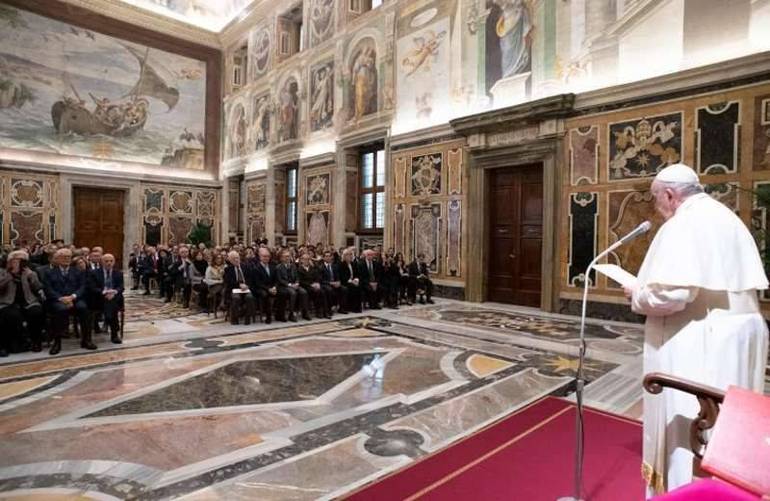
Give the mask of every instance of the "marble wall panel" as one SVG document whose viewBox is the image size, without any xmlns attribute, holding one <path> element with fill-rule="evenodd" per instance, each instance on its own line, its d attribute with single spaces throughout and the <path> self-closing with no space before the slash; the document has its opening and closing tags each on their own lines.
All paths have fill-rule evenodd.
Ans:
<svg viewBox="0 0 770 501">
<path fill-rule="evenodd" d="M 442 168 L 443 160 L 441 152 L 436 153 L 416 156 L 411 157 L 410 182 L 410 192 L 412 196 L 424 197 L 442 193 L 442 187 L 441 183 L 442 175 Z"/>
<path fill-rule="evenodd" d="M 570 181 L 571 185 L 576 186 L 582 184 L 596 184 L 598 180 L 599 160 L 598 156 L 599 148 L 599 131 L 598 126 L 590 126 L 570 130 L 569 134 L 570 172 Z"/>
<path fill-rule="evenodd" d="M 599 204 L 599 194 L 595 192 L 579 192 L 570 195 L 570 208 L 569 259 L 567 280 L 569 285 L 583 287 L 586 277 L 584 272 L 596 253 L 597 231 L 597 223 Z M 588 281 L 591 286 L 595 286 L 595 272 L 592 271 Z"/>
<path fill-rule="evenodd" d="M 427 206 L 415 205 L 410 207 L 411 211 L 411 237 L 412 245 L 411 249 L 414 257 L 420 254 L 425 254 L 426 260 L 432 272 L 437 273 L 440 267 L 440 235 L 442 223 L 441 204 L 432 204 Z"/>
<path fill-rule="evenodd" d="M 657 229 L 664 222 L 654 208 L 654 198 L 650 191 L 621 190 L 608 193 L 608 202 L 609 232 L 608 241 L 610 245 L 648 219 L 653 223 L 653 229 L 635 240 L 633 245 L 627 245 L 622 247 L 610 254 L 612 261 L 633 274 L 637 273 Z"/>
<path fill-rule="evenodd" d="M 754 103 L 752 103 L 754 108 L 753 139 L 753 169 L 759 171 L 770 170 L 770 94 L 764 94 L 754 98 Z"/>
<path fill-rule="evenodd" d="M 574 281 L 584 266 L 574 265 L 574 254 L 583 254 L 578 260 L 584 262 L 597 251 L 607 247 L 644 220 L 650 219 L 654 230 L 610 256 L 610 260 L 636 274 L 656 230 L 663 222 L 654 210 L 649 188 L 652 176 L 663 166 L 672 161 L 682 162 L 695 168 L 707 193 L 737 213 L 751 229 L 757 239 L 761 255 L 767 253 L 764 235 L 766 206 L 770 206 L 770 191 L 763 183 L 770 183 L 770 82 L 765 81 L 748 86 L 700 94 L 608 112 L 573 117 L 565 121 L 564 160 L 569 167 L 561 176 L 564 206 L 559 238 L 562 263 L 559 279 L 562 300 L 580 300 L 579 281 Z M 594 159 L 602 166 L 589 190 L 597 196 L 595 243 L 576 243 L 584 234 L 574 227 L 575 197 L 588 189 L 580 177 L 591 177 L 577 169 L 577 131 L 592 135 L 596 130 L 598 143 L 585 150 L 593 151 L 585 162 L 585 173 Z M 597 274 L 592 294 L 595 300 L 616 302 L 623 296 L 620 288 L 607 278 Z M 770 301 L 764 308 L 770 312 Z"/>
<path fill-rule="evenodd" d="M 150 184 L 143 184 L 141 192 L 143 198 L 141 203 L 142 211 L 139 230 L 142 237 L 142 242 L 150 245 L 186 243 L 190 232 L 196 224 L 208 228 L 210 240 L 216 242 L 220 235 L 220 215 L 219 200 L 220 194 L 218 189 L 189 187 L 185 188 Z"/>
<path fill-rule="evenodd" d="M 266 184 L 264 179 L 258 179 L 254 180 L 250 180 L 246 182 L 246 207 L 247 233 L 244 240 L 250 242 L 264 238 L 266 230 L 265 226 L 266 196 Z"/>
<path fill-rule="evenodd" d="M 740 102 L 735 101 L 712 104 L 698 108 L 696 114 L 696 161 L 697 169 L 700 174 L 724 174 L 733 173 L 737 170 L 740 151 Z"/>
<path fill-rule="evenodd" d="M 630 120 L 625 120 L 609 124 L 609 148 L 608 165 L 609 179 L 616 180 L 654 176 L 662 167 L 682 161 L 682 134 L 683 114 L 679 112 L 644 117 Z"/>
<path fill-rule="evenodd" d="M 0 220 L 0 244 L 7 244 L 13 246 L 19 245 L 23 242 L 30 244 L 48 242 L 53 239 L 60 237 L 59 227 L 60 216 L 58 198 L 60 194 L 58 177 L 27 172 L 1 170 L 0 175 L 0 212 L 2 216 Z"/>
<path fill-rule="evenodd" d="M 435 278 L 456 282 L 455 286 L 460 287 L 464 285 L 464 268 L 465 174 L 463 143 L 454 141 L 396 151 L 391 154 L 393 174 L 388 181 L 390 185 L 389 194 L 391 222 L 386 230 L 386 246 L 403 253 L 406 260 L 411 261 L 419 252 L 426 252 Z"/>
<path fill-rule="evenodd" d="M 304 242 L 315 245 L 321 243 L 325 245 L 331 241 L 332 211 L 332 182 L 334 165 L 330 164 L 320 167 L 302 168 L 300 174 L 300 195 L 304 203 L 302 207 L 304 218 L 301 218 L 304 225 Z"/>
<path fill-rule="evenodd" d="M 446 161 L 448 168 L 447 178 L 448 192 L 449 195 L 461 195 L 463 192 L 463 172 L 462 168 L 463 162 L 463 148 L 454 148 L 447 151 L 447 161 Z"/>
<path fill-rule="evenodd" d="M 454 277 L 459 277 L 462 266 L 461 260 L 462 256 L 462 200 L 450 200 L 447 205 L 448 209 L 447 258 L 447 275 Z"/>
<path fill-rule="evenodd" d="M 274 187 L 275 209 L 275 234 L 283 234 L 285 225 L 285 221 L 286 207 L 286 174 L 284 169 L 274 169 Z"/>
</svg>

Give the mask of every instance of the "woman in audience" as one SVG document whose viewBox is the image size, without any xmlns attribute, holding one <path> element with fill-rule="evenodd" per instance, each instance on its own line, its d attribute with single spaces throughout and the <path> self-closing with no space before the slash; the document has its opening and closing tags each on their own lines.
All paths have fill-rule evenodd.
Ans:
<svg viewBox="0 0 770 501">
<path fill-rule="evenodd" d="M 224 266 L 225 260 L 222 254 L 218 254 L 213 257 L 211 265 L 206 268 L 204 282 L 208 288 L 208 295 L 214 298 L 214 308 L 218 308 L 222 300 L 223 284 Z"/>
<path fill-rule="evenodd" d="M 205 259 L 204 252 L 193 247 L 192 249 L 195 255 L 192 259 L 193 267 L 193 272 L 191 276 L 191 280 L 192 288 L 198 293 L 198 303 L 200 308 L 206 313 L 208 309 L 208 300 L 207 295 L 208 289 L 204 280 L 206 275 L 206 271 L 208 267 L 208 263 Z"/>
<path fill-rule="evenodd" d="M 41 352 L 42 331 L 44 316 L 39 296 L 42 286 L 36 273 L 28 267 L 29 255 L 24 251 L 12 251 L 7 258 L 6 268 L 0 269 L 0 321 L 2 336 L 0 336 L 0 357 L 8 356 L 8 352 L 23 350 L 26 343 L 24 335 L 24 321 L 27 325 L 27 332 L 31 341 L 32 351 Z"/>
<path fill-rule="evenodd" d="M 395 255 L 394 262 L 399 271 L 400 278 L 399 279 L 399 298 L 401 302 L 405 302 L 407 305 L 411 305 L 412 303 L 407 293 L 410 279 L 408 269 L 408 265 L 405 261 L 403 254 L 399 252 Z"/>
</svg>

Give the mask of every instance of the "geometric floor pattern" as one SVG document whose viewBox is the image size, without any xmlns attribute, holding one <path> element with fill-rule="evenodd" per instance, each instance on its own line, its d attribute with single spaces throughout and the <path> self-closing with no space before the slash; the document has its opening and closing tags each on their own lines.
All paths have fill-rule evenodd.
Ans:
<svg viewBox="0 0 770 501">
<path fill-rule="evenodd" d="M 144 313 L 130 315 L 124 345 L 114 346 L 99 338 L 100 350 L 86 353 L 66 343 L 61 356 L 16 355 L 0 365 L 0 497 L 26 499 L 324 499 L 337 497 L 464 437 L 515 410 L 547 395 L 564 396 L 572 393 L 577 351 L 574 319 L 500 306 L 441 301 L 436 305 L 286 325 L 231 326 L 206 315 L 178 315 L 178 308 L 145 298 L 129 299 L 129 310 L 141 303 Z M 637 418 L 641 393 L 641 327 L 605 322 L 589 327 L 586 403 Z"/>
</svg>

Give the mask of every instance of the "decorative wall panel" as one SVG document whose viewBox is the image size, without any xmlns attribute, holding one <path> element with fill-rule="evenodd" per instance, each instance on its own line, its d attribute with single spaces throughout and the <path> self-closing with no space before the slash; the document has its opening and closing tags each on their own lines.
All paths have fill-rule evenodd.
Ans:
<svg viewBox="0 0 770 501">
<path fill-rule="evenodd" d="M 568 284 L 574 286 L 584 286 L 585 276 L 585 270 L 596 254 L 598 205 L 598 192 L 578 192 L 570 195 L 570 211 L 569 218 L 570 222 L 569 243 Z M 591 286 L 595 286 L 595 272 L 592 272 L 589 279 Z"/>
<path fill-rule="evenodd" d="M 391 219 L 386 231 L 386 246 L 403 253 L 406 260 L 411 261 L 421 252 L 425 253 L 436 278 L 455 282 L 462 287 L 464 276 L 464 204 L 465 182 L 463 147 L 461 142 L 454 141 L 392 152 L 391 164 L 393 168 L 389 190 L 390 202 L 388 214 Z"/>
<path fill-rule="evenodd" d="M 572 117 L 565 122 L 564 160 L 569 167 L 562 174 L 562 205 L 564 209 L 559 237 L 562 266 L 560 277 L 562 299 L 580 299 L 583 269 L 591 257 L 645 220 L 652 221 L 653 230 L 612 254 L 609 260 L 633 273 L 637 272 L 652 239 L 663 221 L 654 208 L 654 202 L 649 190 L 652 176 L 668 163 L 682 162 L 695 168 L 707 193 L 734 211 L 752 228 L 761 253 L 770 254 L 766 249 L 770 241 L 766 236 L 766 211 L 770 204 L 770 82 L 698 95 L 603 113 Z M 617 302 L 623 296 L 620 287 L 602 275 L 596 275 L 593 279 L 593 300 Z M 599 170 L 594 184 L 590 172 L 597 163 L 607 167 Z M 592 199 L 582 198 L 589 182 Z M 599 144 L 590 142 L 595 137 Z"/>
<path fill-rule="evenodd" d="M 599 160 L 598 156 L 599 146 L 599 131 L 597 125 L 570 130 L 569 137 L 570 167 L 570 181 L 571 185 L 576 186 L 582 184 L 596 184 L 598 180 Z"/>
<path fill-rule="evenodd" d="M 753 131 L 754 154 L 753 155 L 753 170 L 770 170 L 770 94 L 764 94 L 754 98 L 754 115 L 755 115 Z"/>
<path fill-rule="evenodd" d="M 281 234 L 284 232 L 286 208 L 286 174 L 284 169 L 275 169 L 274 172 L 275 221 L 275 234 Z"/>
<path fill-rule="evenodd" d="M 250 242 L 261 239 L 265 237 L 266 184 L 264 179 L 251 180 L 246 182 L 246 212 L 247 228 L 246 241 Z"/>
<path fill-rule="evenodd" d="M 208 229 L 210 241 L 217 242 L 220 234 L 219 190 L 215 189 L 186 187 L 182 188 L 167 186 L 144 184 L 142 188 L 143 199 L 141 206 L 143 207 L 140 232 L 143 242 L 149 245 L 156 245 L 163 244 L 176 245 L 188 242 L 188 236 L 197 223 Z"/>
<path fill-rule="evenodd" d="M 740 142 L 740 103 L 736 101 L 727 102 L 711 104 L 697 109 L 696 138 L 696 159 L 697 169 L 700 174 L 725 174 L 737 172 Z"/>
<path fill-rule="evenodd" d="M 326 245 L 331 241 L 332 185 L 332 172 L 335 164 L 329 164 L 320 167 L 306 168 L 301 168 L 300 196 L 303 201 L 304 242 L 313 245 L 321 244 Z"/>
<path fill-rule="evenodd" d="M 0 243 L 13 246 L 25 244 L 46 243 L 61 236 L 59 232 L 58 223 L 60 216 L 58 204 L 59 190 L 58 176 L 43 175 L 24 172 L 2 170 L 0 174 L 0 230 Z"/>
<path fill-rule="evenodd" d="M 608 161 L 609 179 L 616 180 L 653 176 L 663 167 L 680 161 L 682 157 L 682 113 L 670 113 L 670 114 L 651 116 L 638 119 L 621 121 L 609 124 L 609 154 Z"/>
<path fill-rule="evenodd" d="M 754 184 L 753 189 L 757 195 L 754 200 L 751 217 L 751 229 L 756 238 L 765 267 L 766 274 L 770 275 L 770 233 L 769 217 L 770 203 L 770 181 L 763 181 Z M 763 300 L 770 300 L 770 290 L 766 290 L 761 292 Z"/>
</svg>

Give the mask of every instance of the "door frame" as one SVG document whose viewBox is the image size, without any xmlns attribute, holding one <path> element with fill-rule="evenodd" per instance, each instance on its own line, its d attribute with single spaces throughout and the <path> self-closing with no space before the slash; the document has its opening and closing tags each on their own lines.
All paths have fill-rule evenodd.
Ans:
<svg viewBox="0 0 770 501">
<path fill-rule="evenodd" d="M 543 231 L 541 276 L 542 280 L 540 309 L 550 312 L 558 310 L 558 289 L 556 285 L 558 266 L 557 236 L 559 207 L 558 184 L 560 177 L 556 171 L 562 143 L 555 137 L 551 138 L 504 147 L 490 149 L 485 145 L 470 149 L 468 168 L 468 199 L 477 202 L 469 205 L 468 224 L 468 241 L 476 244 L 469 246 L 467 257 L 468 269 L 466 287 L 466 300 L 478 302 L 487 301 L 487 274 L 490 230 L 488 190 L 491 178 L 490 171 L 497 168 L 524 166 L 538 164 L 542 165 L 543 183 Z"/>
<path fill-rule="evenodd" d="M 142 200 L 140 182 L 109 177 L 77 175 L 62 175 L 61 176 L 60 202 L 62 219 L 61 223 L 62 237 L 66 243 L 73 242 L 75 219 L 74 194 L 74 187 L 99 188 L 120 191 L 124 192 L 124 208 L 123 212 L 124 220 L 124 239 L 122 253 L 122 260 L 124 271 L 127 270 L 129 258 L 133 243 L 141 241 L 141 208 L 138 202 Z"/>
</svg>

